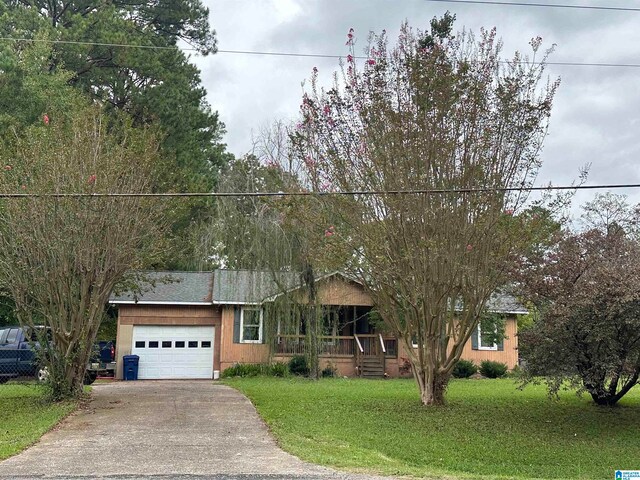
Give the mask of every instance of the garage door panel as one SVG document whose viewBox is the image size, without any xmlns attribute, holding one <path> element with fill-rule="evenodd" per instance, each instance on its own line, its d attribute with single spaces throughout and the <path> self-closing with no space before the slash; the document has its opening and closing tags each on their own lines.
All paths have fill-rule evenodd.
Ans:
<svg viewBox="0 0 640 480">
<path fill-rule="evenodd" d="M 133 327 L 132 352 L 140 357 L 138 378 L 145 379 L 213 378 L 213 350 L 214 326 L 159 326 L 137 325 Z"/>
</svg>

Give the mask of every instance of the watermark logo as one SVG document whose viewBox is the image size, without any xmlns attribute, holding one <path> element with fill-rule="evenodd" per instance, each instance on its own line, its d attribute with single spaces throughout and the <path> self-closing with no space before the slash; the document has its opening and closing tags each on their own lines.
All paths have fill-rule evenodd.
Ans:
<svg viewBox="0 0 640 480">
<path fill-rule="evenodd" d="M 640 470 L 618 470 L 616 471 L 615 472 L 615 480 L 640 480 Z"/>
</svg>

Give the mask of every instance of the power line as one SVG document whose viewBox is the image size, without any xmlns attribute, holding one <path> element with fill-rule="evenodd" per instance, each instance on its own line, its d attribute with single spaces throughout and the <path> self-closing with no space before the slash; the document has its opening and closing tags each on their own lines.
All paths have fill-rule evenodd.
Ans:
<svg viewBox="0 0 640 480">
<path fill-rule="evenodd" d="M 152 50 L 176 50 L 178 46 L 165 46 L 143 45 L 112 43 L 80 41 L 38 39 L 7 37 L 0 37 L 0 41 L 19 41 L 35 43 L 66 44 L 71 45 L 98 46 L 122 48 L 136 48 Z M 221 54 L 244 55 L 286 57 L 334 59 L 345 58 L 345 55 L 321 54 L 309 53 L 244 50 L 220 49 L 215 52 Z M 544 64 L 551 66 L 588 67 L 623 68 L 640 68 L 640 63 L 617 63 L 597 62 L 549 61 Z M 199 51 L 199 49 L 191 47 L 186 47 L 181 50 L 190 51 Z M 352 58 L 363 60 L 369 58 L 362 56 L 355 56 Z M 509 63 L 506 59 L 499 62 L 504 64 Z M 426 0 L 429 1 L 446 1 L 444 0 Z"/>
<path fill-rule="evenodd" d="M 581 9 L 614 11 L 633 12 L 640 12 L 640 8 L 630 7 L 595 6 L 585 5 L 557 4 L 536 3 L 522 2 L 509 2 L 489 0 L 424 0 L 429 2 L 448 3 L 475 4 L 486 5 L 496 5 L 519 6 L 537 7 L 556 8 Z"/>
<path fill-rule="evenodd" d="M 417 195 L 424 194 L 428 195 L 454 193 L 453 194 L 529 191 L 583 190 L 636 188 L 640 188 L 640 184 L 601 184 L 597 185 L 546 186 L 516 187 L 502 187 L 443 189 L 388 190 L 366 190 L 322 192 L 309 191 L 289 192 L 191 192 L 159 193 L 32 193 L 0 193 L 0 198 L 103 198 L 150 197 L 161 198 L 184 197 L 319 197 L 342 196 L 389 195 Z"/>
</svg>

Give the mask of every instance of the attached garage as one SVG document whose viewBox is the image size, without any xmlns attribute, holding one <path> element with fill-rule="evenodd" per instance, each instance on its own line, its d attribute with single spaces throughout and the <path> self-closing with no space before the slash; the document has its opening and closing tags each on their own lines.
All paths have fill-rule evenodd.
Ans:
<svg viewBox="0 0 640 480">
<path fill-rule="evenodd" d="M 177 326 L 133 325 L 131 353 L 140 357 L 138 379 L 208 379 L 213 378 L 214 349 L 214 326 Z"/>
<path fill-rule="evenodd" d="M 111 298 L 110 303 L 118 306 L 118 320 L 116 350 L 117 367 L 116 378 L 123 379 L 123 355 L 139 355 L 138 379 L 213 379 L 215 371 L 220 371 L 221 308 L 212 302 L 213 272 L 161 272 L 145 274 L 153 284 L 144 287 L 138 295 L 126 292 Z"/>
</svg>

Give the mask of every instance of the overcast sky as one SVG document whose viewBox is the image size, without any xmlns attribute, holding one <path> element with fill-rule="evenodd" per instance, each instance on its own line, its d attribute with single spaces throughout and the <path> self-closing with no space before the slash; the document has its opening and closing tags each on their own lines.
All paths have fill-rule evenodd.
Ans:
<svg viewBox="0 0 640 480">
<path fill-rule="evenodd" d="M 247 50 L 346 55 L 345 37 L 349 28 L 355 28 L 359 48 L 364 48 L 368 32 L 386 29 L 391 40 L 396 37 L 401 23 L 407 19 L 412 27 L 425 28 L 432 17 L 442 15 L 447 9 L 458 16 L 454 29 L 468 28 L 474 31 L 495 26 L 505 45 L 504 55 L 509 58 L 515 50 L 527 51 L 530 38 L 541 35 L 544 46 L 558 45 L 550 61 L 613 63 L 640 63 L 640 12 L 624 12 L 512 6 L 454 4 L 416 0 L 204 0 L 210 10 L 210 22 L 217 32 L 219 50 Z M 550 66 L 548 72 L 552 77 L 561 76 L 562 83 L 555 100 L 550 131 L 543 154 L 544 165 L 537 183 L 566 184 L 577 178 L 580 166 L 592 163 L 588 183 L 640 183 L 640 87 L 640 68 L 621 68 Z M 202 78 L 212 108 L 218 111 L 228 130 L 224 140 L 233 154 L 242 155 L 250 149 L 252 132 L 277 119 L 291 120 L 296 117 L 302 93 L 301 82 L 309 76 L 315 65 L 328 85 L 331 73 L 338 68 L 338 59 L 324 59 L 244 55 L 219 53 L 208 57 L 192 57 L 202 72 Z M 631 0 L 544 0 L 544 3 L 637 7 L 638 3 Z M 640 202 L 640 190 L 627 192 L 633 202 Z M 580 202 L 592 198 L 593 192 L 579 194 L 575 201 Z"/>
</svg>

